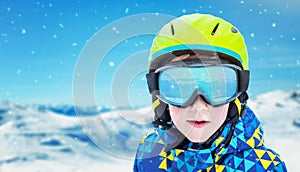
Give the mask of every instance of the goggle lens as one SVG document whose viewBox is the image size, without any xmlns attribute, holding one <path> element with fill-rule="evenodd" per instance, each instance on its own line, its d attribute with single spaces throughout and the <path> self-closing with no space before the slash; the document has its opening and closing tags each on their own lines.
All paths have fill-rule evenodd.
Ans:
<svg viewBox="0 0 300 172">
<path fill-rule="evenodd" d="M 235 69 L 227 66 L 210 66 L 206 67 L 176 67 L 168 68 L 160 72 L 158 79 L 158 83 L 160 95 L 158 95 L 159 98 L 167 103 L 177 106 L 187 106 L 193 102 L 195 97 L 201 95 L 209 104 L 217 106 L 218 105 L 224 104 L 232 100 L 236 96 L 238 88 L 238 79 L 237 73 Z"/>
</svg>

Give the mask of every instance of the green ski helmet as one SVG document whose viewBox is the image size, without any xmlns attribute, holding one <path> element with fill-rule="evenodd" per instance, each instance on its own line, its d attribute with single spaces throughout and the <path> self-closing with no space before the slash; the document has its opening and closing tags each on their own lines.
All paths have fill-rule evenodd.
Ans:
<svg viewBox="0 0 300 172">
<path fill-rule="evenodd" d="M 154 72 L 157 68 L 162 66 L 177 56 L 175 52 L 183 52 L 187 50 L 195 52 L 213 52 L 217 53 L 220 59 L 225 58 L 238 65 L 244 70 L 248 70 L 248 55 L 246 46 L 242 35 L 235 26 L 221 18 L 208 14 L 202 14 L 197 13 L 193 14 L 185 15 L 175 19 L 163 26 L 163 27 L 156 36 L 153 41 L 150 52 L 149 63 L 149 72 Z M 152 94 L 152 104 L 155 114 L 155 121 L 153 122 L 154 126 L 161 127 L 168 129 L 170 126 L 170 117 L 167 104 L 159 100 L 156 96 Z M 228 116 L 239 116 L 245 108 L 246 101 L 248 98 L 246 91 L 243 94 L 230 103 L 230 107 L 228 112 Z"/>
<path fill-rule="evenodd" d="M 225 54 L 234 58 L 239 61 L 244 70 L 248 70 L 248 57 L 247 48 L 245 44 L 244 39 L 241 33 L 230 23 L 218 17 L 213 16 L 208 14 L 201 14 L 197 13 L 182 16 L 173 20 L 164 26 L 156 36 L 153 41 L 150 53 L 149 66 L 152 61 L 163 54 L 179 50 L 183 50 L 187 49 L 192 50 L 202 50 L 216 52 Z"/>
</svg>

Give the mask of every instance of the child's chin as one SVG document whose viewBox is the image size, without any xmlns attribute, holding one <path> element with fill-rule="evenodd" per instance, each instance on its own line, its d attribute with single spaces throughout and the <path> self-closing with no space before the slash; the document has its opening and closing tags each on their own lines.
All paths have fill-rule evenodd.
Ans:
<svg viewBox="0 0 300 172">
<path fill-rule="evenodd" d="M 189 140 L 190 141 L 194 143 L 200 143 L 200 144 L 205 142 L 207 139 L 208 138 L 202 138 L 198 136 L 199 137 L 195 136 L 186 136 Z"/>
</svg>

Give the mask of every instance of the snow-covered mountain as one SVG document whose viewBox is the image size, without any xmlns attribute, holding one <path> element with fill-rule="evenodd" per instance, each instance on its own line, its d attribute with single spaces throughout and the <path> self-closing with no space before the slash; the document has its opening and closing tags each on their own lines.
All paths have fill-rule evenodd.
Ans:
<svg viewBox="0 0 300 172">
<path fill-rule="evenodd" d="M 80 116 L 75 116 L 75 107 L 66 105 L 56 106 L 34 105 L 21 105 L 6 101 L 0 101 L 0 172 L 28 171 L 110 171 L 114 170 L 123 171 L 132 171 L 132 165 L 135 151 L 139 140 L 145 132 L 151 129 L 151 122 L 153 114 L 150 108 L 146 108 L 135 110 L 122 109 L 117 111 L 107 108 L 77 108 L 81 114 Z M 262 122 L 265 132 L 265 141 L 266 145 L 275 150 L 281 155 L 286 162 L 289 171 L 297 171 L 298 156 L 300 152 L 297 147 L 300 136 L 300 92 L 292 91 L 275 91 L 263 94 L 249 100 L 248 104 Z"/>
</svg>

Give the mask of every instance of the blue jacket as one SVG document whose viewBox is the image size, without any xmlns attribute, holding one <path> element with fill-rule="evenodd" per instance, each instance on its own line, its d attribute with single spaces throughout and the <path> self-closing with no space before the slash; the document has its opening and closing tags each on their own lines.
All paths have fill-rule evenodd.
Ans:
<svg viewBox="0 0 300 172">
<path fill-rule="evenodd" d="M 181 171 L 192 172 L 196 171 L 205 172 L 236 171 L 248 171 L 252 172 L 269 171 L 287 171 L 285 164 L 279 155 L 272 150 L 264 146 L 263 135 L 263 130 L 259 121 L 251 110 L 247 106 L 246 113 L 243 117 L 240 117 L 235 125 L 233 136 L 228 146 L 224 145 L 225 138 L 228 136 L 231 124 L 227 125 L 220 136 L 215 140 L 209 148 L 205 148 L 200 144 L 189 142 L 179 148 L 172 149 L 166 153 L 163 148 L 174 138 L 167 131 L 159 129 L 154 129 L 144 136 L 141 141 L 138 148 L 134 165 L 134 171 L 145 172 Z"/>
</svg>

